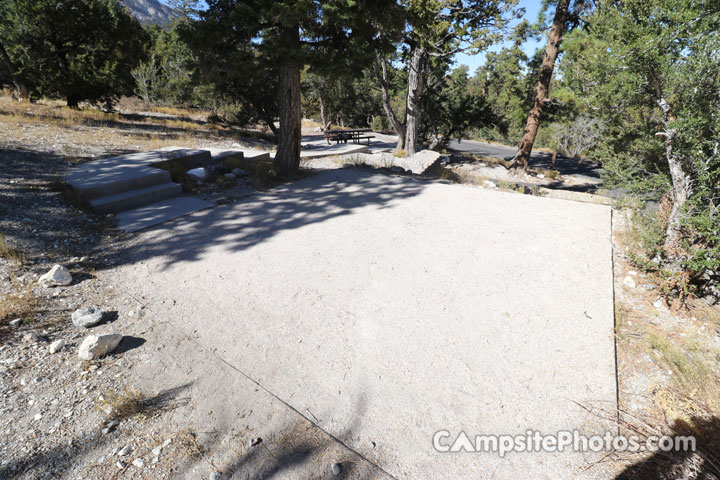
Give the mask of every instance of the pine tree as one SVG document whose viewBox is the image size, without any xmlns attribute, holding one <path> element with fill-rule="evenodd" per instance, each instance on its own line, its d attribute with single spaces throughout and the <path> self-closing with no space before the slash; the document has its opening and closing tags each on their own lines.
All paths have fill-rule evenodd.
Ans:
<svg viewBox="0 0 720 480">
<path fill-rule="evenodd" d="M 489 0 L 477 2 L 468 2 L 460 0 L 406 0 L 399 2 L 403 8 L 407 24 L 403 37 L 397 49 L 407 52 L 406 57 L 408 75 L 405 116 L 402 121 L 390 104 L 387 76 L 387 59 L 379 55 L 376 70 L 379 84 L 383 92 L 384 107 L 391 123 L 399 138 L 396 150 L 403 150 L 410 155 L 415 153 L 422 120 L 423 97 L 428 69 L 433 62 L 442 61 L 448 62 L 455 54 L 465 51 L 476 53 L 499 39 L 506 20 L 516 2 L 512 0 Z"/>
<path fill-rule="evenodd" d="M 517 167 L 522 166 L 524 172 L 527 171 L 529 161 L 540 124 L 541 118 L 549 90 L 555 64 L 559 51 L 563 35 L 567 29 L 577 22 L 580 16 L 586 8 L 585 0 L 576 0 L 574 8 L 570 8 L 571 0 L 558 0 L 555 8 L 555 12 L 540 70 L 533 103 L 527 118 L 524 132 L 514 162 Z"/>
<path fill-rule="evenodd" d="M 0 14 L 3 20 L 0 24 L 0 43 L 4 46 L 9 60 L 16 68 L 15 77 L 29 87 L 32 95 L 66 98 L 68 106 L 75 107 L 83 100 L 109 105 L 118 96 L 132 93 L 134 81 L 130 73 L 143 56 L 147 35 L 139 24 L 117 0 L 5 0 Z"/>
<path fill-rule="evenodd" d="M 333 0 L 327 1 L 309 0 L 289 1 L 251 0 L 247 1 L 223 0 L 209 0 L 207 10 L 201 13 L 201 23 L 196 31 L 205 33 L 196 37 L 195 44 L 203 47 L 219 60 L 218 69 L 227 63 L 222 60 L 229 55 L 254 59 L 261 65 L 273 65 L 276 72 L 277 100 L 280 124 L 277 153 L 274 162 L 277 172 L 284 177 L 293 177 L 299 169 L 301 134 L 301 71 L 306 65 L 321 64 L 341 64 L 351 57 L 357 57 L 382 47 L 383 38 L 377 34 L 385 28 L 392 30 L 396 3 L 390 0 Z M 266 85 L 273 85 L 267 76 L 259 80 Z M 258 75 L 248 68 L 244 73 L 249 77 Z"/>
</svg>

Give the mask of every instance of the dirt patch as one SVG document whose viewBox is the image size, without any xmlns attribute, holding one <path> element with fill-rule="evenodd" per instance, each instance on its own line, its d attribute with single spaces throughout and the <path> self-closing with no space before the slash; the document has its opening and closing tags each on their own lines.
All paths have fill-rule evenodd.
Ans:
<svg viewBox="0 0 720 480">
<path fill-rule="evenodd" d="M 655 283 L 655 279 L 632 265 L 628 237 L 629 213 L 617 210 L 614 215 L 614 263 L 620 423 L 622 431 L 644 437 L 651 435 L 691 435 L 697 438 L 698 451 L 694 453 L 675 452 L 652 455 L 645 453 L 619 455 L 617 465 L 622 474 L 621 478 L 665 478 L 669 479 L 716 478 L 720 475 L 720 423 L 718 419 L 720 406 L 720 310 L 690 297 L 684 304 L 668 303 L 661 295 L 661 286 Z"/>
</svg>

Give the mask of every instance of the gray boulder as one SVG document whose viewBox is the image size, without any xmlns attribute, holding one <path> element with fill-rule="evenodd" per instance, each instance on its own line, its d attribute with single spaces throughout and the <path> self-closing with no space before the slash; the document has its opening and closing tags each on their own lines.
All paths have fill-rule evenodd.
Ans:
<svg viewBox="0 0 720 480">
<path fill-rule="evenodd" d="M 101 321 L 103 313 L 98 307 L 90 306 L 91 307 L 86 307 L 76 310 L 72 315 L 72 322 L 76 327 L 87 328 L 95 325 Z"/>
</svg>

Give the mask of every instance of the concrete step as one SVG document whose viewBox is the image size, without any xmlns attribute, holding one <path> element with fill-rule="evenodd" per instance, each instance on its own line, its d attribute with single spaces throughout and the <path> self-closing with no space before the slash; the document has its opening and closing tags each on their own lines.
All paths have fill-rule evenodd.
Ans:
<svg viewBox="0 0 720 480">
<path fill-rule="evenodd" d="M 119 213 L 115 216 L 119 229 L 126 232 L 132 232 L 140 230 L 156 225 L 202 210 L 213 207 L 215 204 L 193 197 L 185 197 L 181 196 L 164 200 L 140 207 L 136 209 L 126 211 Z"/>
<path fill-rule="evenodd" d="M 181 195 L 182 189 L 180 185 L 176 183 L 168 182 L 143 188 L 126 191 L 112 195 L 96 198 L 90 201 L 93 210 L 99 213 L 114 213 L 136 208 L 163 200 Z"/>
<path fill-rule="evenodd" d="M 98 164 L 89 164 L 81 169 L 74 169 L 67 177 L 67 181 L 81 197 L 87 200 L 110 196 L 131 190 L 135 190 L 171 182 L 171 176 L 168 171 L 151 167 L 139 165 L 97 162 Z"/>
<path fill-rule="evenodd" d="M 210 152 L 206 150 L 189 149 L 178 147 L 167 147 L 159 150 L 140 152 L 111 157 L 85 163 L 69 169 L 66 175 L 66 181 L 82 198 L 86 200 L 118 194 L 124 191 L 142 188 L 169 182 L 171 181 L 171 171 L 184 171 L 190 168 L 207 165 L 213 161 Z"/>
</svg>

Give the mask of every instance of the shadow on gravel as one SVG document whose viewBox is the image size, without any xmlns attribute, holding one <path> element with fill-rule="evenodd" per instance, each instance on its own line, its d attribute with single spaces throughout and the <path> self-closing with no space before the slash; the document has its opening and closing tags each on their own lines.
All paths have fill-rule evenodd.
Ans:
<svg viewBox="0 0 720 480">
<path fill-rule="evenodd" d="M 112 355 L 120 355 L 125 353 L 129 351 L 140 347 L 147 342 L 145 339 L 139 337 L 129 336 L 125 335 L 122 339 L 120 343 L 116 349 L 112 353 Z"/>
<path fill-rule="evenodd" d="M 55 445 L 43 445 L 33 449 L 17 461 L 5 464 L 0 466 L 0 479 L 23 478 L 65 478 L 64 473 L 75 464 L 81 463 L 84 458 L 96 451 L 102 450 L 108 454 L 112 450 L 111 445 L 115 440 L 117 434 L 101 434 L 99 425 L 95 430 L 82 432 L 74 431 L 71 438 L 57 436 Z M 140 409 L 137 413 L 145 415 L 154 415 L 186 404 L 189 399 L 178 399 L 179 394 L 191 386 L 191 382 L 180 386 L 162 391 L 151 397 L 141 400 Z M 107 478 L 101 473 L 97 476 L 93 476 L 91 472 L 87 472 L 88 478 Z"/>
<path fill-rule="evenodd" d="M 155 257 L 166 257 L 166 266 L 175 262 L 190 262 L 199 261 L 206 250 L 220 246 L 230 252 L 243 250 L 261 243 L 283 232 L 353 214 L 362 207 L 372 206 L 379 209 L 392 208 L 390 203 L 418 195 L 424 188 L 425 182 L 405 177 L 383 175 L 361 169 L 324 172 L 292 183 L 283 184 L 268 191 L 250 197 L 242 203 L 220 206 L 203 213 L 193 215 L 161 225 L 152 235 L 145 235 L 142 240 L 116 252 L 111 259 L 111 265 L 136 262 Z"/>
<path fill-rule="evenodd" d="M 345 442 L 350 441 L 360 426 L 365 405 L 365 397 L 358 398 L 357 411 L 344 430 L 337 437 L 333 437 L 321 430 L 307 418 L 299 419 L 280 432 L 274 433 L 271 438 L 247 440 L 239 444 L 235 450 L 236 456 L 216 466 L 223 479 L 263 480 L 273 478 L 303 478 L 370 479 L 389 478 L 389 476 L 368 459 L 346 447 Z M 203 446 L 207 450 L 214 450 L 215 443 Z M 186 465 L 185 471 L 189 471 L 194 465 Z"/>
<path fill-rule="evenodd" d="M 72 204 L 72 198 L 68 195 L 67 190 L 60 182 L 63 174 L 68 165 L 64 157 L 30 150 L 0 148 L 0 232 L 11 242 L 11 246 L 29 258 L 36 257 L 50 260 L 56 256 L 65 257 L 85 254 L 100 244 L 105 221 L 96 216 L 89 215 Z M 76 281 L 81 280 L 86 277 L 78 276 Z"/>
<path fill-rule="evenodd" d="M 106 311 L 108 312 L 103 312 L 101 319 L 101 321 L 95 326 L 98 326 L 110 324 L 116 322 L 119 317 L 119 315 L 117 311 Z"/>
<path fill-rule="evenodd" d="M 64 258 L 89 254 L 101 248 L 110 256 L 110 262 L 84 266 L 81 270 L 111 268 L 117 265 L 166 255 L 168 263 L 199 260 L 207 249 L 220 245 L 231 251 L 239 251 L 256 245 L 282 232 L 354 213 L 357 209 L 370 205 L 379 208 L 389 208 L 389 202 L 415 196 L 423 190 L 424 182 L 402 177 L 392 177 L 360 169 L 325 172 L 293 182 L 280 185 L 268 191 L 249 197 L 245 202 L 215 208 L 204 214 L 194 215 L 162 225 L 158 229 L 161 234 L 145 238 L 142 243 L 109 252 L 105 248 L 106 219 L 83 211 L 73 204 L 73 200 L 61 183 L 63 172 L 69 166 L 65 157 L 24 149 L 0 149 L 0 230 L 28 257 Z M 73 269 L 73 276 L 81 281 L 90 274 Z"/>
<path fill-rule="evenodd" d="M 692 418 L 689 423 L 678 419 L 672 427 L 672 431 L 675 432 L 673 444 L 681 448 L 666 452 L 660 451 L 635 464 L 628 467 L 616 477 L 616 480 L 688 480 L 692 479 L 703 480 L 715 480 L 720 479 L 720 418 Z M 696 448 L 695 452 L 682 450 L 684 442 L 677 437 L 694 436 L 696 440 Z"/>
<path fill-rule="evenodd" d="M 583 175 L 596 178 L 600 178 L 601 163 L 589 161 L 577 158 L 568 157 L 558 154 L 554 166 L 552 163 L 552 153 L 540 152 L 536 150 L 532 154 L 528 164 L 532 168 L 550 170 L 556 170 L 565 175 Z M 458 143 L 454 141 L 448 149 L 461 154 L 466 154 L 486 156 L 502 159 L 508 161 L 512 161 L 515 156 L 515 150 L 504 146 L 498 146 L 482 144 L 470 141 L 465 141 Z M 475 161 L 469 159 L 468 163 Z"/>
<path fill-rule="evenodd" d="M 178 386 L 164 390 L 151 397 L 143 398 L 140 402 L 139 409 L 142 414 L 148 416 L 153 416 L 165 411 L 184 406 L 190 401 L 189 397 L 178 398 L 180 394 L 192 386 L 192 381 Z"/>
</svg>

